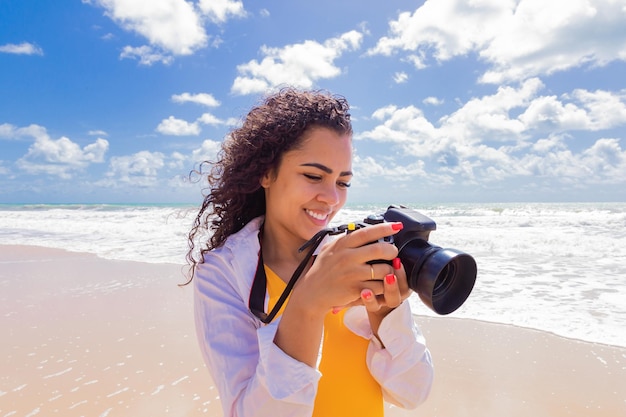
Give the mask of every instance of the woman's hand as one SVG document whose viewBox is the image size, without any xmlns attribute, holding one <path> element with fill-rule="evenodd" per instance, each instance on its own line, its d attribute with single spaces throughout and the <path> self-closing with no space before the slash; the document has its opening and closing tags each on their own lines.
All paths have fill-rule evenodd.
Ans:
<svg viewBox="0 0 626 417">
<path fill-rule="evenodd" d="M 383 284 L 384 293 L 380 295 L 376 295 L 371 289 L 367 288 L 361 291 L 361 300 L 368 313 L 371 328 L 374 335 L 378 336 L 378 331 L 380 324 L 386 315 L 401 304 L 411 293 L 408 283 L 406 273 L 399 257 L 392 260 L 392 271 L 384 277 Z"/>
<path fill-rule="evenodd" d="M 306 306 L 318 314 L 324 315 L 329 311 L 362 304 L 362 292 L 369 289 L 376 301 L 370 300 L 369 306 L 374 310 L 378 310 L 377 305 L 396 307 L 402 300 L 403 293 L 408 293 L 408 288 L 401 264 L 399 269 L 400 281 L 390 278 L 386 281 L 385 276 L 394 273 L 394 269 L 387 263 L 368 263 L 374 260 L 391 261 L 397 257 L 398 249 L 392 244 L 377 241 L 396 233 L 402 229 L 402 223 L 383 223 L 366 227 L 347 234 L 323 246 L 314 263 L 302 278 L 298 281 L 290 298 L 290 303 L 295 301 L 302 307 Z"/>
<path fill-rule="evenodd" d="M 401 263 L 400 258 L 394 258 L 389 273 L 384 276 L 383 283 L 383 294 L 376 295 L 372 290 L 368 288 L 361 291 L 361 298 L 368 312 L 375 313 L 379 312 L 380 310 L 393 309 L 400 305 L 404 299 L 408 298 L 410 292 L 405 271 Z"/>
<path fill-rule="evenodd" d="M 351 232 L 323 246 L 311 267 L 297 282 L 286 305 L 273 342 L 290 356 L 313 367 L 316 362 L 322 335 L 324 318 L 329 311 L 338 311 L 342 308 L 363 303 L 362 297 L 363 291 L 369 291 L 372 295 L 368 301 L 371 326 L 375 334 L 382 319 L 390 310 L 401 302 L 406 286 L 406 278 L 403 273 L 399 273 L 401 284 L 398 279 L 384 279 L 393 267 L 385 263 L 367 263 L 373 260 L 392 260 L 397 257 L 398 251 L 395 245 L 377 241 L 400 231 L 403 225 L 399 222 L 377 224 Z"/>
</svg>

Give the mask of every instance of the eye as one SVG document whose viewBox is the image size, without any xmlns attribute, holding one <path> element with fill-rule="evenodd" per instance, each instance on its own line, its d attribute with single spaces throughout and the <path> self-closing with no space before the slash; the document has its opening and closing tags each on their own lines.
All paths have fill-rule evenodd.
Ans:
<svg viewBox="0 0 626 417">
<path fill-rule="evenodd" d="M 339 187 L 344 188 L 348 188 L 352 185 L 350 184 L 352 183 L 346 182 L 341 181 L 337 183 Z"/>
<path fill-rule="evenodd" d="M 321 180 L 321 176 L 312 174 L 302 174 L 308 179 L 314 181 L 319 181 Z"/>
</svg>

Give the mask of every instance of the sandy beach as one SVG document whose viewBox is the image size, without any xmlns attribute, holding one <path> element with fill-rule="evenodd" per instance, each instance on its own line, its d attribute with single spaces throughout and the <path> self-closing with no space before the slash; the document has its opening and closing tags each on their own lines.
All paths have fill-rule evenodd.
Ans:
<svg viewBox="0 0 626 417">
<path fill-rule="evenodd" d="M 222 416 L 218 394 L 200 357 L 193 328 L 191 287 L 177 288 L 184 278 L 181 265 L 102 260 L 94 255 L 28 246 L 0 246 L 0 323 L 3 337 L 0 347 L 0 417 L 15 416 Z M 419 409 L 408 411 L 388 407 L 387 416 L 535 416 L 626 416 L 626 348 L 572 340 L 534 330 L 449 317 L 417 317 L 435 361 L 436 375 L 431 397 Z M 530 299 L 527 308 L 534 308 Z"/>
</svg>

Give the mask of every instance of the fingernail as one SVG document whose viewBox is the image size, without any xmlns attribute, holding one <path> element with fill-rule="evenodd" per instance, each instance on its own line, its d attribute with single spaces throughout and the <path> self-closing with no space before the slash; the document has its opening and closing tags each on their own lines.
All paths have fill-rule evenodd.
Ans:
<svg viewBox="0 0 626 417">
<path fill-rule="evenodd" d="M 392 260 L 392 266 L 394 270 L 396 270 L 400 269 L 402 264 L 401 263 L 401 259 L 397 257 Z"/>
<path fill-rule="evenodd" d="M 399 222 L 396 222 L 392 224 L 392 229 L 396 231 L 402 230 L 403 228 L 403 223 Z"/>
<path fill-rule="evenodd" d="M 389 274 L 385 276 L 385 280 L 387 284 L 394 284 L 396 282 L 396 278 L 394 274 Z"/>
<path fill-rule="evenodd" d="M 364 300 L 368 300 L 373 296 L 373 292 L 370 290 L 363 290 L 361 293 L 361 295 Z"/>
<path fill-rule="evenodd" d="M 336 315 L 337 314 L 343 309 L 340 307 L 333 307 L 332 310 L 332 314 Z"/>
</svg>

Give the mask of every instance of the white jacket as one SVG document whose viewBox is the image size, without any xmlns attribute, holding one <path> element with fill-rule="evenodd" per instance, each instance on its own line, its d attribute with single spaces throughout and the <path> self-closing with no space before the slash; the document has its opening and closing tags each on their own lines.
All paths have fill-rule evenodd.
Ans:
<svg viewBox="0 0 626 417">
<path fill-rule="evenodd" d="M 311 416 L 321 373 L 316 369 L 294 359 L 286 354 L 273 342 L 280 316 L 266 326 L 248 310 L 248 301 L 258 262 L 259 246 L 258 232 L 264 218 L 260 217 L 253 220 L 237 233 L 230 236 L 223 246 L 207 253 L 202 264 L 198 265 L 194 280 L 194 307 L 197 336 L 205 362 L 218 389 L 225 416 L 272 416 Z M 386 348 L 373 336 L 364 307 L 352 307 L 345 315 L 344 322 L 350 330 L 370 341 L 366 361 L 372 375 L 382 387 L 385 400 L 402 407 L 414 408 L 426 399 L 432 383 L 433 373 L 431 357 L 424 343 L 424 339 L 411 314 L 409 303 L 405 301 L 382 321 L 378 333 Z"/>
</svg>

